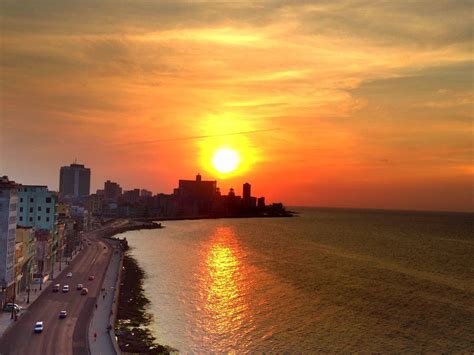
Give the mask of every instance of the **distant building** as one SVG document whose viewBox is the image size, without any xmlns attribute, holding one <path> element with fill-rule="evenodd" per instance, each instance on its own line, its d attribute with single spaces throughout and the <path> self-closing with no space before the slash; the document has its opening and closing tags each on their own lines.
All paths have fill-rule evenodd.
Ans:
<svg viewBox="0 0 474 355">
<path fill-rule="evenodd" d="M 123 194 L 123 200 L 128 203 L 131 204 L 136 204 L 139 202 L 140 198 L 140 189 L 132 189 L 134 190 L 125 191 Z"/>
<path fill-rule="evenodd" d="M 214 201 L 217 196 L 217 181 L 204 181 L 199 173 L 194 180 L 179 180 L 179 184 L 177 189 L 175 189 L 174 194 L 177 200 L 177 213 L 180 215 L 198 215 L 207 214 L 212 211 L 212 206 Z"/>
<path fill-rule="evenodd" d="M 104 204 L 104 196 L 102 195 L 96 194 L 92 194 L 86 198 L 85 205 L 86 209 L 91 213 L 94 214 L 98 214 L 102 213 Z"/>
<path fill-rule="evenodd" d="M 255 209 L 256 205 L 256 198 L 251 196 L 251 185 L 248 183 L 244 183 L 243 186 L 243 197 L 242 195 L 243 204 L 244 208 L 249 209 Z"/>
<path fill-rule="evenodd" d="M 74 163 L 69 166 L 64 166 L 60 168 L 60 179 L 59 190 L 61 198 L 81 198 L 90 195 L 90 190 L 91 170 L 83 165 Z"/>
<path fill-rule="evenodd" d="M 260 197 L 259 199 L 258 197 L 257 204 L 259 209 L 264 209 L 265 207 L 265 197 Z"/>
<path fill-rule="evenodd" d="M 144 189 L 143 188 L 140 192 L 140 197 L 144 198 L 151 197 L 152 197 L 152 192 L 148 190 Z"/>
<path fill-rule="evenodd" d="M 122 189 L 118 183 L 107 180 L 104 184 L 104 196 L 106 200 L 111 201 L 117 201 L 119 197 L 120 197 L 122 193 Z"/>
<path fill-rule="evenodd" d="M 10 181 L 6 175 L 0 178 L 0 293 L 0 305 L 3 307 L 4 302 L 13 300 L 15 293 L 15 268 L 16 236 L 17 214 L 17 205 L 18 199 L 17 192 L 18 186 L 14 181 Z"/>
</svg>

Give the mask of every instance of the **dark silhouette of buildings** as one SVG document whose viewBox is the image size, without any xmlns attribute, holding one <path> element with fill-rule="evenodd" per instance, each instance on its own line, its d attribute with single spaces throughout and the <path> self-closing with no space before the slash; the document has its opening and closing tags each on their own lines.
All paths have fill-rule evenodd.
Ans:
<svg viewBox="0 0 474 355">
<path fill-rule="evenodd" d="M 107 201 L 117 201 L 122 194 L 122 189 L 118 183 L 107 180 L 104 184 L 104 196 Z"/>
<path fill-rule="evenodd" d="M 64 166 L 60 168 L 60 174 L 59 193 L 62 198 L 82 198 L 90 194 L 90 188 L 91 170 L 83 165 L 74 163 L 69 166 Z"/>
</svg>

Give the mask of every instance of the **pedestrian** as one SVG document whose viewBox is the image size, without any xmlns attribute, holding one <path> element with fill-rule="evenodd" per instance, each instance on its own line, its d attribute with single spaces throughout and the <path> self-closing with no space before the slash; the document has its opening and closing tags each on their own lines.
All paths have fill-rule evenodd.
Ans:
<svg viewBox="0 0 474 355">
<path fill-rule="evenodd" d="M 95 305 L 96 310 L 98 307 L 97 302 Z"/>
<path fill-rule="evenodd" d="M 97 337 L 97 333 L 94 333 L 94 341 L 96 341 Z"/>
<path fill-rule="evenodd" d="M 103 300 L 105 300 L 105 293 L 103 296 Z"/>
</svg>

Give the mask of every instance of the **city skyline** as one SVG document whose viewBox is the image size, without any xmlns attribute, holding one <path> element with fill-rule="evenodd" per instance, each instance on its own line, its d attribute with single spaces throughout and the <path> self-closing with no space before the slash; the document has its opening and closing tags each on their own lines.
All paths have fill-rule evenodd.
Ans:
<svg viewBox="0 0 474 355">
<path fill-rule="evenodd" d="M 155 191 L 170 191 L 179 177 L 200 174 L 220 181 L 224 191 L 248 181 L 271 201 L 284 201 L 286 205 L 425 210 L 472 211 L 472 115 L 473 109 L 471 4 L 467 2 L 366 3 L 292 1 L 240 2 L 140 1 L 67 3 L 54 0 L 40 5 L 4 2 L 0 5 L 2 24 L 0 172 L 18 182 L 43 185 L 59 191 L 57 170 L 76 159 L 92 169 L 91 191 L 95 191 L 105 180 L 119 181 L 125 189 L 140 187 Z"/>
</svg>

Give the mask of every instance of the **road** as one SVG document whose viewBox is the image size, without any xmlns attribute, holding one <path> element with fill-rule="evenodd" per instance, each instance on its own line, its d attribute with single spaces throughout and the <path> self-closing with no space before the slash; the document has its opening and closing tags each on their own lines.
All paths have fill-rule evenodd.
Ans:
<svg viewBox="0 0 474 355">
<path fill-rule="evenodd" d="M 84 243 L 84 248 L 62 273 L 38 298 L 27 310 L 22 312 L 17 323 L 7 330 L 0 340 L 0 355 L 13 354 L 59 354 L 63 355 L 72 354 L 88 354 L 87 341 L 88 327 L 96 302 L 112 250 L 108 244 L 96 237 L 96 232 L 85 236 L 88 242 Z M 61 291 L 64 284 L 68 284 L 70 288 L 69 293 L 58 292 L 53 294 L 52 287 L 55 283 L 61 284 Z M 36 335 L 33 330 L 36 321 L 44 321 L 44 331 Z M 76 289 L 77 283 L 81 283 L 90 290 L 87 296 L 82 295 Z M 59 319 L 58 315 L 61 310 L 65 310 L 69 313 L 66 319 Z M 89 275 L 95 275 L 93 282 L 88 280 Z M 72 272 L 73 276 L 69 278 L 65 277 L 68 272 Z"/>
</svg>

